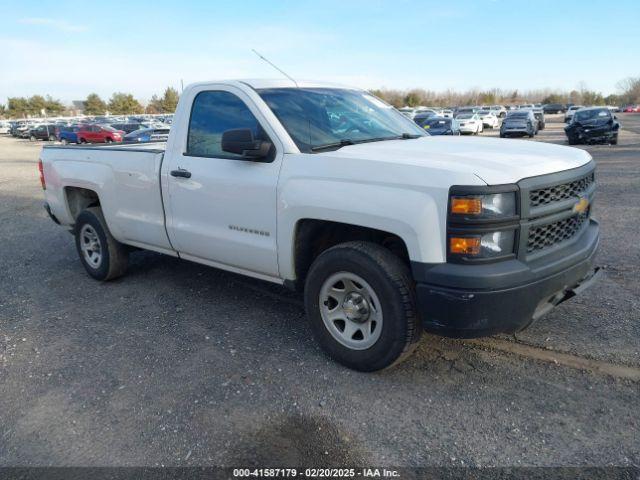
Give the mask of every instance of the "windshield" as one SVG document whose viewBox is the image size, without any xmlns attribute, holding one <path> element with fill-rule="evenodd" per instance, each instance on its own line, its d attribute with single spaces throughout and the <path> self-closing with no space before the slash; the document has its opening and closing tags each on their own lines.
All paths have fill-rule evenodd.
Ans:
<svg viewBox="0 0 640 480">
<path fill-rule="evenodd" d="M 587 110 L 577 111 L 575 115 L 576 121 L 588 121 L 598 119 L 610 119 L 610 112 L 606 109 L 596 109 L 594 110 Z"/>
<path fill-rule="evenodd" d="M 348 144 L 391 139 L 427 135 L 416 124 L 389 105 L 363 91 L 331 88 L 275 88 L 258 90 L 258 92 L 280 121 L 300 150 L 307 153 L 337 144 Z"/>
<path fill-rule="evenodd" d="M 470 119 L 475 115 L 471 113 L 462 113 L 464 114 L 460 114 L 455 118 L 462 119 Z"/>
<path fill-rule="evenodd" d="M 520 111 L 522 112 L 515 112 L 511 113 L 506 117 L 510 119 L 514 118 L 518 118 L 520 119 L 528 117 L 528 112 L 524 112 Z"/>
</svg>

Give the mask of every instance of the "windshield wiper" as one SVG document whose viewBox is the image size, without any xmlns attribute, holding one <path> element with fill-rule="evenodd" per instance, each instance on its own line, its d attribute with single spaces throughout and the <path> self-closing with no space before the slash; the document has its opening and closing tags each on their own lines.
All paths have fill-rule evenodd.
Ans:
<svg viewBox="0 0 640 480">
<path fill-rule="evenodd" d="M 319 151 L 327 149 L 336 149 L 349 145 L 354 145 L 352 144 L 356 143 L 349 139 L 341 139 L 340 141 L 322 145 L 312 147 L 311 150 L 314 151 Z"/>
<path fill-rule="evenodd" d="M 315 146 L 310 149 L 313 151 L 317 151 L 333 149 L 338 149 L 344 146 L 351 145 L 383 141 L 391 140 L 408 139 L 413 139 L 422 137 L 423 135 L 406 133 L 403 133 L 400 135 L 384 137 L 377 137 L 366 139 L 357 140 L 345 139 L 341 139 L 340 141 L 327 144 L 323 145 Z"/>
</svg>

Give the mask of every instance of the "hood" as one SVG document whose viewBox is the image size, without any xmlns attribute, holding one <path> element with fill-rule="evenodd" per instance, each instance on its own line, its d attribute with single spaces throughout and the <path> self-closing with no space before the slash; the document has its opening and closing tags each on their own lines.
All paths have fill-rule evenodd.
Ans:
<svg viewBox="0 0 640 480">
<path fill-rule="evenodd" d="M 367 143 L 346 146 L 334 151 L 315 154 L 329 156 L 335 158 L 354 159 L 391 164 L 417 166 L 475 175 L 490 185 L 515 183 L 524 178 L 558 172 L 579 167 L 589 162 L 592 158 L 586 151 L 574 148 L 539 142 L 518 140 L 483 138 L 469 138 L 454 136 L 434 136 L 408 140 L 396 140 Z"/>
</svg>

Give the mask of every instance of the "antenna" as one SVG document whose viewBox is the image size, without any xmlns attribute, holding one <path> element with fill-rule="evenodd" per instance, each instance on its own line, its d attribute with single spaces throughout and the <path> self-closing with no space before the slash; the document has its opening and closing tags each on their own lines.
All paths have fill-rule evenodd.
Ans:
<svg viewBox="0 0 640 480">
<path fill-rule="evenodd" d="M 251 50 L 260 58 L 270 65 L 289 79 L 295 84 L 297 88 L 299 88 L 298 84 L 294 78 L 293 78 L 266 58 L 254 49 Z"/>
</svg>

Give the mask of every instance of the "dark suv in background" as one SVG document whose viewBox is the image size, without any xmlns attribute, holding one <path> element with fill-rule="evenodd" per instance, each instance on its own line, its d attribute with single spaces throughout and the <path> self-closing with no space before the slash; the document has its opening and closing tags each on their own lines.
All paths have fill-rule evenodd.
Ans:
<svg viewBox="0 0 640 480">
<path fill-rule="evenodd" d="M 53 141 L 57 140 L 56 133 L 56 124 L 44 124 L 30 130 L 28 138 L 32 141 L 41 140 L 46 140 Z"/>
<path fill-rule="evenodd" d="M 551 103 L 549 104 L 545 104 L 542 108 L 544 113 L 547 114 L 553 114 L 564 113 L 566 109 L 564 105 L 562 104 L 555 103 Z"/>
</svg>

